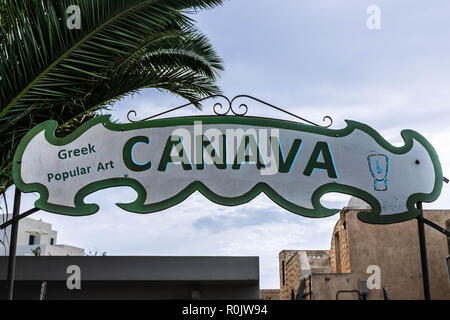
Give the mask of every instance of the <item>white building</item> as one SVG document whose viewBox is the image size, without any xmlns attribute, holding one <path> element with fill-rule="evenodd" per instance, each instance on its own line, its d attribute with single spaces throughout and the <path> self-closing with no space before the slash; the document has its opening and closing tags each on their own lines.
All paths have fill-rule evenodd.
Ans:
<svg viewBox="0 0 450 320">
<path fill-rule="evenodd" d="M 17 250 L 16 255 L 21 256 L 32 256 L 39 252 L 39 255 L 44 256 L 84 256 L 84 249 L 72 246 L 61 244 L 57 244 L 57 231 L 52 230 L 52 225 L 41 220 L 37 220 L 29 218 L 23 218 L 19 223 L 17 243 Z M 0 255 L 9 255 L 9 244 L 11 228 L 8 226 L 6 236 L 4 232 L 0 232 L 0 240 L 5 244 L 0 246 Z"/>
</svg>

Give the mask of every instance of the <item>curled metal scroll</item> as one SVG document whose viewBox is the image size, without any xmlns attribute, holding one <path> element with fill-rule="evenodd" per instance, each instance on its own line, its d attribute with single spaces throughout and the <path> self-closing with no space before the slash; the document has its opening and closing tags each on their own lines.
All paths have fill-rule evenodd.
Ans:
<svg viewBox="0 0 450 320">
<path fill-rule="evenodd" d="M 213 111 L 216 115 L 221 116 L 225 116 L 231 113 L 235 116 L 245 116 L 249 109 L 246 103 L 242 103 L 238 104 L 236 99 L 244 98 L 251 99 L 276 110 L 289 115 L 295 118 L 312 125 L 327 128 L 333 124 L 333 119 L 329 116 L 324 116 L 323 121 L 329 123 L 325 125 L 320 125 L 296 115 L 279 107 L 278 107 L 267 102 L 249 95 L 239 95 L 230 100 L 229 98 L 223 95 L 212 95 L 195 101 L 195 104 L 200 104 L 203 100 L 221 98 L 225 100 L 225 102 L 216 102 L 213 107 Z M 137 112 L 134 110 L 130 110 L 127 115 L 128 120 L 131 122 L 135 122 L 146 121 L 160 116 L 186 107 L 194 104 L 193 102 L 190 102 L 168 110 L 143 119 L 138 120 L 134 120 L 129 117 L 133 114 L 133 118 L 137 116 Z"/>
</svg>

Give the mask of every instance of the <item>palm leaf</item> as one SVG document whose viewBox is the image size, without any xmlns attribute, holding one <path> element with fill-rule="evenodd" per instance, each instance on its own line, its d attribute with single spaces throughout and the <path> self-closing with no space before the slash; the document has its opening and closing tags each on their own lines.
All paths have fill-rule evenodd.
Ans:
<svg viewBox="0 0 450 320">
<path fill-rule="evenodd" d="M 110 105 L 119 99 L 143 88 L 160 88 L 181 96 L 193 102 L 206 95 L 218 93 L 219 89 L 214 84 L 218 70 L 223 70 L 221 61 L 207 39 L 196 30 L 192 20 L 185 14 L 189 11 L 210 8 L 220 4 L 220 0 L 8 0 L 0 0 L 0 147 L 2 151 L 0 159 L 0 190 L 11 184 L 10 171 L 12 155 L 19 140 L 33 125 L 52 118 L 63 124 L 58 131 L 60 135 L 71 132 L 87 119 L 95 116 L 95 111 Z M 80 30 L 69 30 L 66 26 L 66 8 L 71 5 L 79 5 L 82 16 L 82 26 Z"/>
</svg>

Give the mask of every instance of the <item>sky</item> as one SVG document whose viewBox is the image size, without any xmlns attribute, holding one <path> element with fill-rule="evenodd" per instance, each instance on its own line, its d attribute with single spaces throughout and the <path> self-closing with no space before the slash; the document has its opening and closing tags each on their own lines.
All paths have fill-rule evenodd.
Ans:
<svg viewBox="0 0 450 320">
<path fill-rule="evenodd" d="M 450 135 L 450 40 L 449 1 L 375 0 L 247 0 L 243 1 L 229 0 L 223 6 L 193 15 L 200 30 L 207 35 L 224 61 L 225 71 L 221 73 L 218 83 L 225 95 L 231 98 L 239 94 L 250 94 L 319 124 L 326 114 L 334 119 L 332 129 L 345 128 L 345 118 L 368 124 L 394 145 L 404 145 L 400 133 L 402 129 L 412 129 L 422 134 L 437 150 L 445 176 L 450 176 L 450 150 L 448 142 Z M 279 288 L 278 253 L 285 249 L 330 249 L 331 235 L 338 216 L 316 219 L 301 217 L 279 207 L 262 194 L 244 206 L 228 207 L 216 205 L 197 193 L 178 205 L 161 212 L 143 215 L 126 212 L 115 206 L 116 202 L 132 202 L 137 194 L 130 188 L 111 188 L 89 195 L 84 201 L 100 204 L 100 212 L 86 217 L 71 217 L 42 212 L 35 213 L 30 217 L 51 223 L 58 232 L 58 243 L 77 246 L 89 251 L 106 251 L 108 255 L 260 256 L 260 288 Z M 129 110 L 135 109 L 140 119 L 185 103 L 179 98 L 150 88 L 117 103 L 109 113 L 120 122 L 128 122 L 126 115 Z M 249 115 L 294 120 L 288 116 L 249 101 Z M 441 197 L 433 203 L 423 205 L 425 209 L 450 209 L 450 186 L 444 185 Z M 381 29 L 370 30 L 365 23 L 370 16 L 366 9 L 373 4 L 380 8 Z M 340 208 L 347 204 L 349 196 L 330 194 L 321 199 L 324 205 L 331 208 Z M 212 114 L 212 104 L 205 103 L 203 111 L 187 108 L 170 116 Z M 39 195 L 24 194 L 22 212 L 32 207 Z M 13 191 L 11 187 L 7 195 L 12 205 Z"/>
</svg>

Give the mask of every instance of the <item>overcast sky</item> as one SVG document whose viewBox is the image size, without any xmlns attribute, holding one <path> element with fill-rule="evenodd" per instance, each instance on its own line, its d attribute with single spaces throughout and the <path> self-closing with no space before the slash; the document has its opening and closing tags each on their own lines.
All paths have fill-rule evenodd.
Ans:
<svg viewBox="0 0 450 320">
<path fill-rule="evenodd" d="M 229 98 L 242 93 L 253 95 L 320 124 L 324 115 L 330 115 L 334 120 L 333 129 L 345 127 L 344 118 L 367 123 L 395 145 L 402 145 L 401 129 L 413 129 L 425 136 L 435 148 L 440 158 L 445 176 L 450 176 L 450 115 L 448 111 L 450 99 L 450 4 L 448 0 L 421 1 L 403 0 L 389 1 L 339 0 L 232 0 L 215 9 L 202 12 L 195 16 L 199 27 L 210 39 L 224 61 L 226 70 L 222 73 L 218 83 Z M 263 196 L 239 207 L 221 207 L 196 194 L 181 204 L 162 212 L 145 215 L 133 214 L 119 209 L 113 203 L 134 201 L 136 194 L 131 188 L 114 188 L 97 192 L 87 197 L 85 201 L 99 203 L 101 208 L 97 214 L 86 217 L 68 217 L 42 212 L 31 216 L 51 223 L 58 232 L 58 243 L 78 246 L 90 251 L 97 249 L 111 255 L 207 255 L 260 256 L 261 288 L 279 288 L 278 253 L 284 249 L 330 249 L 331 233 L 339 215 L 322 219 L 305 218 L 285 211 Z M 126 111 L 136 109 L 141 119 L 185 102 L 176 97 L 153 90 L 143 90 L 141 94 L 130 97 L 116 105 L 112 111 L 112 117 L 126 123 Z M 369 30 L 366 25 L 367 7 L 375 4 L 381 8 L 381 30 Z M 441 199 L 431 204 L 424 204 L 424 208 L 450 208 L 449 186 L 444 185 Z M 249 103 L 250 114 L 289 119 L 258 104 Z M 330 194 L 322 202 L 331 208 L 344 207 L 350 197 Z M 173 115 L 188 115 L 211 114 L 211 105 L 206 103 L 202 112 L 189 108 Z M 23 211 L 32 207 L 37 195 L 24 195 Z M 12 188 L 8 194 L 12 204 Z"/>
</svg>

